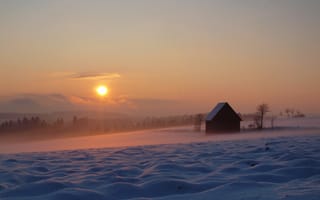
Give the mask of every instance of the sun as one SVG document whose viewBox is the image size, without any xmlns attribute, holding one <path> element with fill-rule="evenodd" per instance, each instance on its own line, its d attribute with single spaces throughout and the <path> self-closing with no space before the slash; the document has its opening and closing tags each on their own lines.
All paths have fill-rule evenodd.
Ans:
<svg viewBox="0 0 320 200">
<path fill-rule="evenodd" d="M 101 85 L 96 88 L 96 92 L 99 96 L 103 96 L 102 97 L 107 95 L 108 93 L 108 88 L 106 86 L 102 85 Z"/>
</svg>

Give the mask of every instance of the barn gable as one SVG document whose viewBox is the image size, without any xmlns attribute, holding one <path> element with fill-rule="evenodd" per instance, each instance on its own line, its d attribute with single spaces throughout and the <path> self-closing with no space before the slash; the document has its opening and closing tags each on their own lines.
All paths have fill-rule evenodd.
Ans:
<svg viewBox="0 0 320 200">
<path fill-rule="evenodd" d="M 210 121 L 216 118 L 220 112 L 224 109 L 231 113 L 231 114 L 235 116 L 234 117 L 239 119 L 241 122 L 242 120 L 240 117 L 232 108 L 227 102 L 220 102 L 222 103 L 218 103 L 212 111 L 207 115 L 206 120 L 206 121 Z"/>
<path fill-rule="evenodd" d="M 206 131 L 207 133 L 214 132 L 239 132 L 240 130 L 240 123 L 241 119 L 239 116 L 232 108 L 228 103 L 224 102 L 222 103 L 218 103 L 214 109 L 207 115 L 206 120 Z"/>
</svg>

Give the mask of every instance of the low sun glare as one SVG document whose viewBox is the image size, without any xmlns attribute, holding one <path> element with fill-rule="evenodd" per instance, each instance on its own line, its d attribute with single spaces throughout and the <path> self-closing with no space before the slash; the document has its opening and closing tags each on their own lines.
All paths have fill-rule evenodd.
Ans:
<svg viewBox="0 0 320 200">
<path fill-rule="evenodd" d="M 96 90 L 97 94 L 100 96 L 106 96 L 108 92 L 108 88 L 105 86 L 101 85 L 97 87 Z"/>
</svg>

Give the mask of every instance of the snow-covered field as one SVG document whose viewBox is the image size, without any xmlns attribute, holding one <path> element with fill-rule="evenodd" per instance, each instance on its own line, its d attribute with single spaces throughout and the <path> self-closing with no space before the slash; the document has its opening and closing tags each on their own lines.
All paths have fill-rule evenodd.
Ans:
<svg viewBox="0 0 320 200">
<path fill-rule="evenodd" d="M 134 132 L 135 136 L 128 134 L 118 134 L 119 137 L 131 138 L 135 141 L 131 143 L 123 138 L 111 140 L 119 142 L 113 146 L 108 143 L 104 146 L 99 141 L 106 138 L 82 138 L 40 142 L 25 144 L 15 144 L 10 148 L 3 144 L 0 153 L 0 199 L 126 199 L 309 199 L 320 199 L 320 129 L 298 126 L 301 128 L 274 131 L 206 136 L 200 133 L 186 132 L 182 129 L 171 129 L 159 131 Z M 39 153 L 17 153 L 21 151 L 36 151 L 36 145 L 40 145 Z M 159 139 L 142 139 L 148 134 Z M 56 151 L 53 145 L 58 145 L 63 151 Z M 68 143 L 73 147 L 69 149 L 64 142 Z M 76 149 L 75 145 L 80 145 L 80 149 Z M 84 140 L 91 144 L 86 146 Z M 104 147 L 95 149 L 91 147 Z M 15 154 L 5 154 L 10 152 Z"/>
</svg>

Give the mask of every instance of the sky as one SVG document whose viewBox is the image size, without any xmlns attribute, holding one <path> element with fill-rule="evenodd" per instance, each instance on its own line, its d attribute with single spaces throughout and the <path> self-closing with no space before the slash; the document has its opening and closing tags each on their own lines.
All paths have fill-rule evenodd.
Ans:
<svg viewBox="0 0 320 200">
<path fill-rule="evenodd" d="M 110 111 L 165 115 L 204 112 L 209 112 L 218 102 L 227 101 L 240 113 L 253 112 L 259 103 L 267 103 L 275 114 L 288 107 L 297 109 L 305 113 L 320 113 L 320 44 L 320 1 L 316 0 L 297 1 L 293 0 L 233 0 L 213 1 L 205 0 L 135 0 L 104 1 L 100 0 L 57 0 L 53 1 L 45 0 L 0 0 L 0 112 L 47 112 L 77 109 L 98 109 L 102 107 Z M 93 89 L 100 84 L 106 84 L 110 92 L 105 99 L 98 98 Z"/>
</svg>

